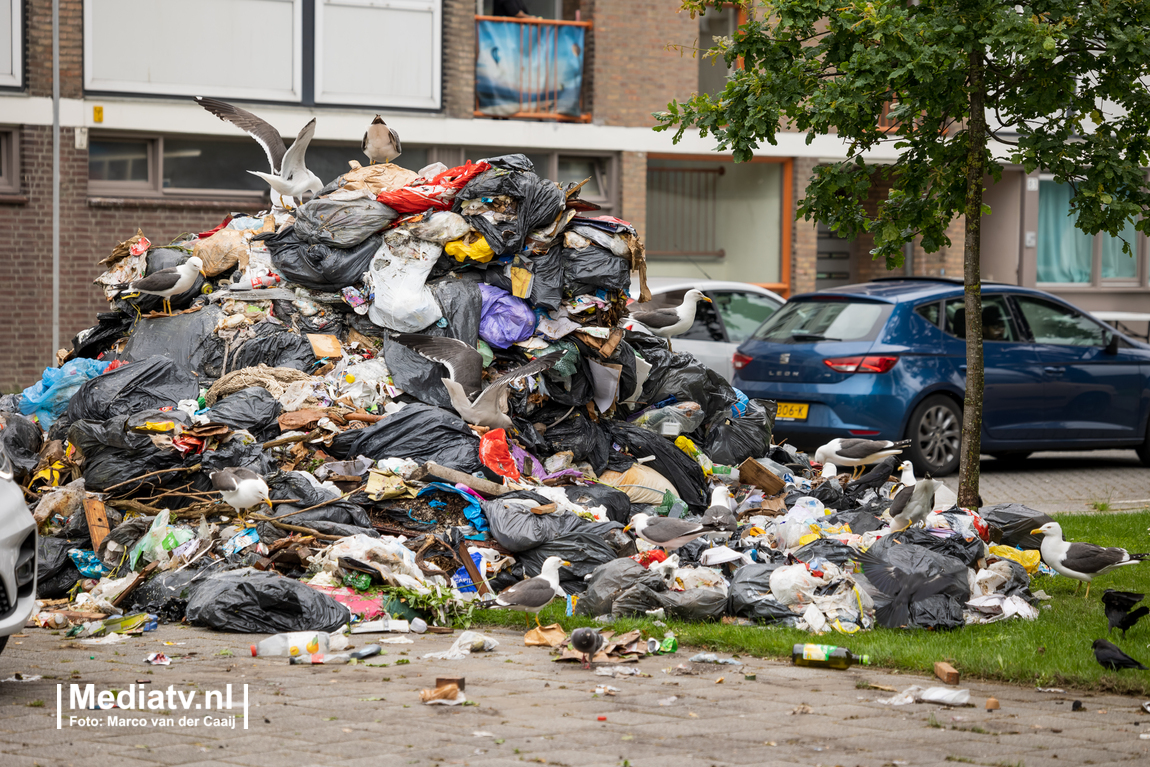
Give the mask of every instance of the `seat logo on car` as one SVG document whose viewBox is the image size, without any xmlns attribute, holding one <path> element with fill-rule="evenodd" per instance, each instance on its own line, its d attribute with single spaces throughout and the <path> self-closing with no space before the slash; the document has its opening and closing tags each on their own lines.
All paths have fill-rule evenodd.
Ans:
<svg viewBox="0 0 1150 767">
<path fill-rule="evenodd" d="M 788 364 L 790 359 L 790 353 L 782 353 L 779 358 L 779 364 Z"/>
</svg>

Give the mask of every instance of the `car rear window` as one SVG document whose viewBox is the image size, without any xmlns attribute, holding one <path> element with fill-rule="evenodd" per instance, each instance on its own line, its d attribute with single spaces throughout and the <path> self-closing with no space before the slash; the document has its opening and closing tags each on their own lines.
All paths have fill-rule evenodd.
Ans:
<svg viewBox="0 0 1150 767">
<path fill-rule="evenodd" d="M 756 340 L 778 343 L 810 343 L 824 341 L 857 341 L 873 339 L 889 313 L 890 306 L 881 303 L 845 300 L 800 300 L 788 302 L 765 322 L 753 335 Z"/>
</svg>

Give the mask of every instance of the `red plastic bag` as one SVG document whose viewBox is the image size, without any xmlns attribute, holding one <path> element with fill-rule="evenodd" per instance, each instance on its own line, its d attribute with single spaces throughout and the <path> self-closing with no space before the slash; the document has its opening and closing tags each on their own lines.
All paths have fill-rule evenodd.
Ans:
<svg viewBox="0 0 1150 767">
<path fill-rule="evenodd" d="M 481 436 L 479 451 L 480 460 L 485 466 L 501 476 L 517 481 L 521 476 L 507 444 L 505 431 L 501 429 L 494 429 Z"/>
<path fill-rule="evenodd" d="M 399 189 L 379 193 L 376 199 L 402 214 L 422 212 L 431 208 L 442 210 L 450 209 L 458 192 L 474 177 L 490 169 L 491 165 L 485 162 L 473 163 L 469 161 L 463 165 L 449 169 L 429 181 L 425 179 L 418 179 L 410 185 Z"/>
</svg>

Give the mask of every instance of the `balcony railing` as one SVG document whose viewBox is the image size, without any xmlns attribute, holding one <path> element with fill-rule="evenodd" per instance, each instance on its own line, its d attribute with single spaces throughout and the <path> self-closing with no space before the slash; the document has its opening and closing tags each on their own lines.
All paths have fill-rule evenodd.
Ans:
<svg viewBox="0 0 1150 767">
<path fill-rule="evenodd" d="M 578 122 L 589 122 L 592 116 L 584 111 L 584 63 L 591 22 L 476 16 L 475 116 Z"/>
</svg>

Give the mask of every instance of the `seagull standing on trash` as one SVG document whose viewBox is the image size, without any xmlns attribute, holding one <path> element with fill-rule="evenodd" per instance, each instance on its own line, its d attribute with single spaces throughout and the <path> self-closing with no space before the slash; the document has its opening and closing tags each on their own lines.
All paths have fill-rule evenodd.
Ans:
<svg viewBox="0 0 1150 767">
<path fill-rule="evenodd" d="M 1147 666 L 1127 655 L 1115 645 L 1104 639 L 1097 639 L 1091 644 L 1098 663 L 1108 670 L 1115 671 L 1125 669 L 1134 669 L 1147 670 Z"/>
<path fill-rule="evenodd" d="M 606 641 L 598 630 L 590 628 L 578 628 L 571 635 L 571 645 L 573 649 L 583 655 L 583 669 L 591 669 L 591 662 L 601 649 L 606 645 Z"/>
<path fill-rule="evenodd" d="M 681 519 L 657 517 L 653 519 L 647 514 L 641 513 L 633 516 L 624 531 L 634 530 L 637 536 L 650 543 L 665 550 L 675 549 L 718 529 L 708 525 Z"/>
<path fill-rule="evenodd" d="M 682 333 L 689 329 L 694 323 L 698 301 L 704 301 L 709 303 L 713 302 L 697 289 L 691 289 L 685 293 L 682 303 L 677 307 L 650 310 L 634 311 L 630 313 L 630 318 L 645 326 L 655 335 L 669 339 Z"/>
<path fill-rule="evenodd" d="M 248 469 L 240 467 L 232 467 L 212 472 L 209 476 L 214 490 L 218 491 L 225 502 L 239 513 L 260 504 L 266 504 L 270 510 L 273 506 L 269 498 L 269 488 L 263 478 L 258 474 Z"/>
<path fill-rule="evenodd" d="M 725 485 L 721 485 L 712 492 L 711 503 L 704 513 L 702 522 L 702 526 L 709 527 L 715 531 L 735 532 L 737 528 L 737 521 L 734 513 L 730 506 L 730 491 Z"/>
<path fill-rule="evenodd" d="M 861 474 L 863 467 L 876 463 L 889 456 L 900 454 L 903 449 L 912 445 L 910 440 L 895 441 L 883 440 L 871 440 L 852 438 L 836 438 L 816 450 L 815 463 L 822 464 L 833 461 L 837 467 L 848 466 L 855 467 L 854 478 Z"/>
<path fill-rule="evenodd" d="M 373 165 L 378 162 L 383 163 L 390 163 L 402 154 L 402 147 L 398 133 L 387 125 L 381 116 L 377 114 L 365 133 L 362 142 L 361 149 Z"/>
<path fill-rule="evenodd" d="M 122 286 L 118 286 L 117 297 L 128 298 L 143 294 L 163 297 L 163 305 L 166 314 L 170 316 L 172 312 L 170 299 L 187 291 L 194 286 L 197 275 L 203 275 L 203 264 L 200 258 L 192 256 L 185 262 L 175 267 L 166 268 Z"/>
<path fill-rule="evenodd" d="M 1123 566 L 1135 565 L 1147 558 L 1150 554 L 1130 554 L 1126 549 L 1118 547 L 1105 547 L 1090 543 L 1065 541 L 1060 524 L 1056 522 L 1049 522 L 1030 532 L 1034 534 L 1044 534 L 1040 549 L 1042 560 L 1058 573 L 1077 580 L 1075 596 L 1082 582 L 1087 582 L 1086 598 L 1088 596 L 1091 582 L 1094 577 Z"/>
<path fill-rule="evenodd" d="M 934 507 L 935 492 L 943 483 L 928 476 L 911 487 L 904 487 L 894 498 L 889 510 L 892 518 L 891 531 L 896 532 L 906 529 L 920 522 L 925 524 L 925 520 Z"/>
<path fill-rule="evenodd" d="M 1143 606 L 1135 610 L 1131 609 L 1146 596 L 1141 593 L 1128 592 L 1106 589 L 1101 599 L 1105 607 L 1105 613 L 1109 623 L 1108 633 L 1112 633 L 1115 628 L 1121 629 L 1124 639 L 1127 630 L 1135 625 L 1141 618 L 1150 613 L 1150 608 Z"/>
<path fill-rule="evenodd" d="M 538 613 L 557 596 L 563 594 L 559 584 L 558 571 L 560 567 L 569 567 L 571 563 L 556 556 L 550 556 L 544 562 L 539 576 L 514 584 L 495 597 L 494 606 L 511 610 L 534 614 L 537 626 L 541 625 L 538 618 Z"/>
<path fill-rule="evenodd" d="M 257 141 L 264 150 L 269 160 L 270 173 L 249 170 L 248 172 L 265 180 L 271 188 L 282 197 L 301 198 L 305 192 L 310 191 L 316 194 L 323 188 L 323 182 L 305 166 L 305 153 L 314 135 L 316 119 L 312 119 L 299 132 L 290 149 L 286 147 L 278 131 L 270 124 L 252 113 L 219 100 L 195 96 L 196 102 L 205 109 L 225 121 L 237 126 Z"/>
<path fill-rule="evenodd" d="M 561 351 L 542 356 L 495 379 L 486 389 L 482 388 L 483 363 L 481 354 L 472 346 L 453 338 L 400 333 L 392 336 L 395 341 L 428 359 L 442 364 L 447 368 L 449 377 L 440 379 L 447 390 L 454 410 L 469 424 L 494 428 L 513 429 L 514 424 L 507 414 L 510 385 L 513 381 L 545 371 L 560 361 L 565 353 Z"/>
</svg>

